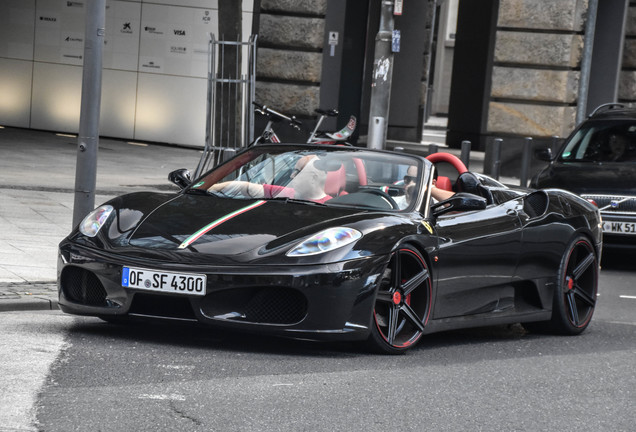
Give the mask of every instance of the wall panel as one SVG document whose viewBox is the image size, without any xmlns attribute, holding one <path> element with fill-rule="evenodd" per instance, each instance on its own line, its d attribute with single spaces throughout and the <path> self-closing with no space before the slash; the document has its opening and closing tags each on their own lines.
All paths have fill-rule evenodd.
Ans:
<svg viewBox="0 0 636 432">
<path fill-rule="evenodd" d="M 204 146 L 207 79 L 208 33 L 218 34 L 218 0 L 106 0 L 106 35 L 104 40 L 100 134 L 106 136 L 198 146 Z M 76 133 L 79 129 L 85 18 L 85 0 L 1 0 L 0 5 L 0 125 Z M 243 40 L 248 38 L 251 31 L 253 0 L 243 0 Z"/>
<path fill-rule="evenodd" d="M 30 123 L 31 91 L 32 73 L 33 63 L 28 61 L 0 58 L 0 125 L 28 128 Z"/>
</svg>

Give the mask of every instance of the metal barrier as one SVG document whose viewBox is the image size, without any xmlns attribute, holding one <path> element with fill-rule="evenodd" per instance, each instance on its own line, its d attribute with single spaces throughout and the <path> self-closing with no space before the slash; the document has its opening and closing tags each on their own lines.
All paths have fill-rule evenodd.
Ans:
<svg viewBox="0 0 636 432">
<path fill-rule="evenodd" d="M 489 162 L 482 167 L 482 172 L 497 180 L 500 178 L 501 166 L 501 157 L 503 142 L 503 138 L 494 138 L 491 145 L 486 146 L 485 162 Z M 531 172 L 534 142 L 532 137 L 524 137 L 520 162 L 519 181 L 519 185 L 523 187 L 527 187 L 531 176 Z M 461 142 L 461 152 L 460 159 L 468 169 L 469 168 L 471 148 L 472 146 L 471 141 L 465 140 Z M 558 136 L 552 136 L 549 143 L 549 147 L 553 154 L 559 149 L 561 138 Z M 433 143 L 428 145 L 428 155 L 439 151 L 439 146 Z"/>
<path fill-rule="evenodd" d="M 527 136 L 524 140 L 521 163 L 520 178 L 520 186 L 527 187 L 530 167 L 531 163 L 532 143 L 532 138 Z"/>
<path fill-rule="evenodd" d="M 501 138 L 495 138 L 493 142 L 492 149 L 493 154 L 492 159 L 491 174 L 494 179 L 498 180 L 500 175 L 501 155 L 501 148 L 503 141 Z"/>
<path fill-rule="evenodd" d="M 470 153 L 472 145 L 470 141 L 466 140 L 463 140 L 461 144 L 461 151 L 460 160 L 463 162 L 467 169 L 469 169 L 470 161 Z"/>
<path fill-rule="evenodd" d="M 203 173 L 231 156 L 254 139 L 254 113 L 252 106 L 255 96 L 256 52 L 257 35 L 252 35 L 247 42 L 233 41 L 216 41 L 213 34 L 209 34 L 208 53 L 208 81 L 206 115 L 206 134 L 204 150 L 192 178 L 197 178 Z"/>
</svg>

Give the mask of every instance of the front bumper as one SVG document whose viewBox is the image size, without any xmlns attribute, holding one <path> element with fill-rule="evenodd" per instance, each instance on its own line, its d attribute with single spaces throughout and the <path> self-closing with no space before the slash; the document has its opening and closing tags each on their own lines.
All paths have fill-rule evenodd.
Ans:
<svg viewBox="0 0 636 432">
<path fill-rule="evenodd" d="M 363 339 L 368 336 L 377 285 L 389 256 L 371 257 L 330 264 L 287 266 L 216 266 L 190 265 L 144 260 L 98 250 L 64 241 L 60 246 L 58 261 L 58 278 L 59 306 L 65 313 L 103 317 L 138 317 L 193 321 L 210 325 L 298 338 L 326 340 L 350 340 Z M 206 296 L 199 296 L 152 292 L 128 288 L 121 285 L 122 270 L 123 266 L 135 266 L 161 271 L 188 273 L 203 273 L 207 275 Z"/>
</svg>

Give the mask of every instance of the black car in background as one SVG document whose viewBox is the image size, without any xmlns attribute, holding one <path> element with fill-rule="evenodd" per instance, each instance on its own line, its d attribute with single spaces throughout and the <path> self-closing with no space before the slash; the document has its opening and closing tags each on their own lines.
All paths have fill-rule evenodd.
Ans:
<svg viewBox="0 0 636 432">
<path fill-rule="evenodd" d="M 556 156 L 552 155 L 550 150 L 539 150 L 536 155 L 540 159 L 551 162 L 548 166 L 537 174 L 531 181 L 531 188 L 547 188 L 554 187 L 568 190 L 596 203 L 601 211 L 605 247 L 636 247 L 636 109 L 626 107 L 620 104 L 607 104 L 599 107 L 583 122 L 578 126 L 562 145 Z"/>
</svg>

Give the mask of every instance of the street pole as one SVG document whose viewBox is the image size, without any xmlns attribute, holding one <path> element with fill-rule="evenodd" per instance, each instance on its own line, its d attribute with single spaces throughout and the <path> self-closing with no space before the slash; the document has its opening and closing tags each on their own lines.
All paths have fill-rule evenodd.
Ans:
<svg viewBox="0 0 636 432">
<path fill-rule="evenodd" d="M 389 109 L 393 68 L 393 62 L 392 41 L 394 25 L 393 12 L 394 0 L 382 0 L 381 7 L 381 14 L 379 30 L 376 36 L 370 105 L 368 140 L 367 147 L 374 149 L 383 149 L 385 146 L 387 133 Z"/>
<path fill-rule="evenodd" d="M 92 0 L 83 3 L 86 7 L 85 16 L 85 28 L 82 91 L 76 168 L 75 191 L 73 214 L 73 227 L 77 226 L 86 214 L 94 209 L 95 199 L 97 156 L 99 141 L 99 120 L 101 101 L 102 63 L 102 55 L 105 31 L 105 0 Z"/>
<path fill-rule="evenodd" d="M 576 117 L 576 125 L 580 124 L 585 118 L 587 114 L 587 108 L 591 67 L 597 14 L 598 6 L 598 0 L 589 0 L 588 7 L 584 38 L 583 50 L 581 58 L 581 67 L 579 83 Z"/>
</svg>

